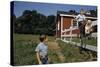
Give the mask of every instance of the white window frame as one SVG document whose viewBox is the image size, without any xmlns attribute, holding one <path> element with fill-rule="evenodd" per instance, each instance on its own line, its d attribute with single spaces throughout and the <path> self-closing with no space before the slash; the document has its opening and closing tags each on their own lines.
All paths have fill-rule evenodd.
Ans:
<svg viewBox="0 0 100 67">
<path fill-rule="evenodd" d="M 72 19 L 71 22 L 71 26 L 74 28 L 78 28 L 78 24 L 76 20 L 76 26 L 74 26 L 73 20 L 75 19 Z"/>
</svg>

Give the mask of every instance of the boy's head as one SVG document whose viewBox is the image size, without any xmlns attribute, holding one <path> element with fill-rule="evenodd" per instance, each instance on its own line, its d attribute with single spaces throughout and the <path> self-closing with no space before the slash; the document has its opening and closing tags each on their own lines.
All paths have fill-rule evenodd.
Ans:
<svg viewBox="0 0 100 67">
<path fill-rule="evenodd" d="M 82 8 L 80 11 L 80 14 L 85 14 L 85 12 Z"/>
<path fill-rule="evenodd" d="M 46 41 L 47 38 L 46 35 L 40 35 L 40 41 L 42 42 Z"/>
</svg>

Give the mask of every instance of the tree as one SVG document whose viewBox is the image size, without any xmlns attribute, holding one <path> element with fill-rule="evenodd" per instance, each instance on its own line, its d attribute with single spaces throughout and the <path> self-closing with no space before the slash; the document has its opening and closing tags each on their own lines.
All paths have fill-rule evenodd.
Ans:
<svg viewBox="0 0 100 67">
<path fill-rule="evenodd" d="M 90 10 L 90 12 L 93 17 L 97 17 L 97 9 L 95 10 Z"/>
<path fill-rule="evenodd" d="M 78 13 L 74 10 L 69 10 L 68 13 L 71 14 L 76 14 Z"/>
<path fill-rule="evenodd" d="M 54 25 L 56 25 L 55 22 L 55 16 L 53 15 L 47 16 L 47 17 L 44 15 L 40 13 L 39 13 L 35 10 L 29 11 L 31 10 L 25 10 L 22 15 L 23 16 L 21 16 L 17 18 L 16 17 L 16 22 L 15 29 L 16 27 L 15 33 L 29 34 L 44 34 L 53 35 L 55 31 L 56 26 Z"/>
<path fill-rule="evenodd" d="M 46 22 L 47 24 L 46 28 L 47 26 L 48 30 L 49 35 L 54 35 L 56 27 L 55 16 L 54 15 L 50 15 L 48 16 Z"/>
</svg>

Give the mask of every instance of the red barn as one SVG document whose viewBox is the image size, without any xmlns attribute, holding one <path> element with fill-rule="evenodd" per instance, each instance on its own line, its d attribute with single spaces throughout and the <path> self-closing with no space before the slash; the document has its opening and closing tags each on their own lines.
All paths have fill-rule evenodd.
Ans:
<svg viewBox="0 0 100 67">
<path fill-rule="evenodd" d="M 76 15 L 74 14 L 70 14 L 62 12 L 58 12 L 57 14 L 56 25 L 56 36 L 57 38 L 70 37 L 78 37 L 80 35 L 78 27 L 78 24 L 73 22 L 73 20 Z M 98 19 L 95 17 L 86 16 L 86 20 L 87 19 L 94 21 Z"/>
</svg>

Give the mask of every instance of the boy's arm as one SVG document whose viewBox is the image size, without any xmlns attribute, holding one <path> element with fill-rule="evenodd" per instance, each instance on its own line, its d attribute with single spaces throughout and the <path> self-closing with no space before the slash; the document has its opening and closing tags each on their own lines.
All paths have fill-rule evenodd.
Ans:
<svg viewBox="0 0 100 67">
<path fill-rule="evenodd" d="M 75 20 L 78 20 L 80 17 L 80 15 L 77 15 L 75 18 Z"/>
<path fill-rule="evenodd" d="M 40 56 L 38 52 L 36 52 L 37 59 L 40 65 L 41 63 L 42 65 L 41 59 L 40 61 Z"/>
</svg>

